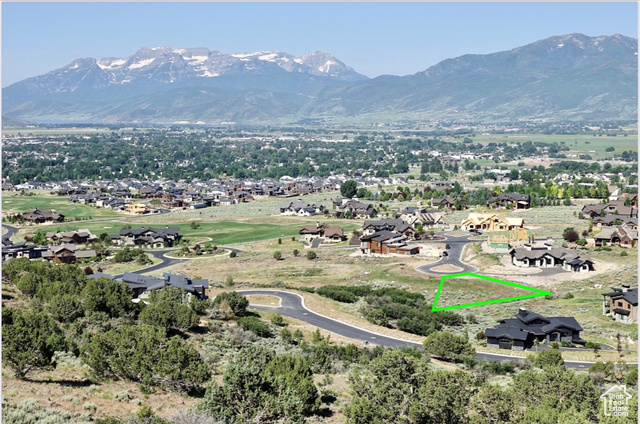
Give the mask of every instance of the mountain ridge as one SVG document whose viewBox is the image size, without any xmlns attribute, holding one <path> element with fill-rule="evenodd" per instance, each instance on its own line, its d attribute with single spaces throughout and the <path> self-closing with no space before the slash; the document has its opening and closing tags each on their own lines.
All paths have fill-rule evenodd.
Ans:
<svg viewBox="0 0 640 424">
<path fill-rule="evenodd" d="M 178 120 L 211 123 L 226 121 L 253 123 L 271 122 L 284 123 L 306 118 L 323 119 L 329 122 L 343 120 L 378 121 L 404 119 L 417 120 L 455 118 L 487 120 L 536 119 L 635 119 L 637 115 L 637 39 L 620 35 L 591 37 L 581 34 L 569 34 L 551 37 L 505 51 L 481 55 L 469 54 L 444 60 L 420 72 L 405 76 L 386 75 L 373 78 L 360 74 L 329 53 L 314 51 L 299 57 L 278 51 L 227 54 L 205 48 L 144 47 L 124 58 L 76 59 L 66 66 L 43 75 L 26 79 L 3 89 L 4 114 L 11 118 L 35 122 L 133 122 L 170 123 Z"/>
</svg>

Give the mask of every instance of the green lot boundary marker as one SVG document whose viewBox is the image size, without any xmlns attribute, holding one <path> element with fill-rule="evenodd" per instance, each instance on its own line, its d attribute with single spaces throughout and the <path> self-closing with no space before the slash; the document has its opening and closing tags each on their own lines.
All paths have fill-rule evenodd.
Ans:
<svg viewBox="0 0 640 424">
<path fill-rule="evenodd" d="M 437 290 L 431 312 L 448 310 L 471 307 L 483 305 L 500 303 L 551 295 L 553 294 L 550 292 L 534 288 L 511 282 L 502 280 L 473 273 L 467 272 L 465 273 L 453 274 L 442 276 L 440 284 Z M 437 307 L 437 305 L 445 280 L 449 278 L 463 277 L 464 276 L 470 276 L 509 286 L 518 288 L 533 292 L 533 294 L 524 295 L 512 297 L 495 299 L 449 306 Z"/>
</svg>

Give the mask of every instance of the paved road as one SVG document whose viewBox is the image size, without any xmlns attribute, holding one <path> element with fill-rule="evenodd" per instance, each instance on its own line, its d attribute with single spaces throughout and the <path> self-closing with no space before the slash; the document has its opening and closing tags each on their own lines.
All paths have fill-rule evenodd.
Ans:
<svg viewBox="0 0 640 424">
<path fill-rule="evenodd" d="M 276 311 L 281 314 L 300 320 L 312 325 L 353 340 L 366 341 L 373 345 L 379 345 L 389 347 L 414 347 L 421 349 L 423 344 L 386 336 L 362 329 L 336 320 L 314 312 L 306 308 L 302 296 L 295 293 L 277 290 L 239 290 L 246 295 L 273 295 L 281 298 L 281 306 L 277 307 L 257 306 L 251 306 L 252 309 L 270 311 Z M 477 352 L 476 360 L 485 362 L 494 361 L 505 362 L 511 360 L 516 360 L 524 358 L 483 352 Z M 586 362 L 566 361 L 564 366 L 572 368 L 589 368 L 594 362 Z"/>
<path fill-rule="evenodd" d="M 131 272 L 135 274 L 141 274 L 159 270 L 165 268 L 178 264 L 186 262 L 192 258 L 186 258 L 168 257 L 164 254 L 175 252 L 179 252 L 181 250 L 171 249 L 164 249 L 162 250 L 145 250 L 146 253 L 150 254 L 157 259 L 161 259 L 161 262 L 157 264 Z M 218 247 L 218 249 L 233 251 L 237 253 L 241 253 L 245 251 L 239 249 L 227 247 Z M 123 274 L 113 276 L 117 278 L 122 278 Z"/>
<path fill-rule="evenodd" d="M 3 224 L 2 223 L 2 227 L 7 230 L 7 233 L 2 235 L 2 239 L 9 239 L 21 229 L 9 225 Z"/>
<path fill-rule="evenodd" d="M 189 260 L 189 258 L 180 259 L 178 258 L 169 258 L 165 256 L 166 253 L 175 252 L 178 250 L 168 250 L 165 249 L 161 250 L 145 250 L 146 253 L 151 254 L 154 258 L 162 260 L 157 264 L 131 272 L 135 274 L 140 274 L 155 271 L 174 265 L 185 262 Z M 121 278 L 124 274 L 113 275 L 116 278 Z"/>
<path fill-rule="evenodd" d="M 435 271 L 433 268 L 445 265 L 452 265 L 460 268 L 460 272 L 478 272 L 477 268 L 462 262 L 461 257 L 464 246 L 469 243 L 480 242 L 480 240 L 470 240 L 470 235 L 458 236 L 447 235 L 443 232 L 439 232 L 435 234 L 446 237 L 444 241 L 438 241 L 449 245 L 451 247 L 447 250 L 448 256 L 442 256 L 438 262 L 420 266 L 416 268 L 420 272 L 438 275 L 445 275 L 452 274 L 452 272 Z"/>
</svg>

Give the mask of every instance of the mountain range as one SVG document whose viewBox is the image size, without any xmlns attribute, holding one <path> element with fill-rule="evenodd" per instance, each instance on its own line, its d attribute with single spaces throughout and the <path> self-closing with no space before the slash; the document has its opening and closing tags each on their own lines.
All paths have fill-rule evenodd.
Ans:
<svg viewBox="0 0 640 424">
<path fill-rule="evenodd" d="M 445 60 L 415 75 L 367 78 L 328 53 L 315 51 L 301 57 L 278 51 L 235 54 L 226 54 L 204 48 L 143 48 L 126 58 L 77 59 L 63 68 L 15 83 L 2 90 L 3 116 L 16 120 L 43 123 L 198 123 L 217 124 L 224 122 L 280 124 L 302 122 L 363 122 L 424 121 L 440 119 L 469 119 L 488 122 L 524 119 L 557 120 L 637 120 L 638 66 L 637 39 L 620 35 L 591 37 L 579 33 L 552 37 L 506 51 L 482 55 L 471 54 Z"/>
</svg>

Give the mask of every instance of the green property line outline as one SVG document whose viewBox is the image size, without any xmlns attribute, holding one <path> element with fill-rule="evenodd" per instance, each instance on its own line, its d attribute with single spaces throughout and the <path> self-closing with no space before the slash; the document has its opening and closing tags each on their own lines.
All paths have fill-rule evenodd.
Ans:
<svg viewBox="0 0 640 424">
<path fill-rule="evenodd" d="M 431 312 L 448 310 L 492 304 L 539 297 L 543 296 L 552 295 L 552 293 L 547 291 L 526 286 L 519 284 L 469 272 L 453 274 L 442 276 L 441 281 L 437 290 Z M 518 288 L 534 292 L 534 294 L 524 295 L 506 298 L 502 298 L 457 305 L 437 307 L 437 303 L 443 287 L 444 281 L 448 278 L 464 277 L 462 276 L 470 276 Z"/>
</svg>

